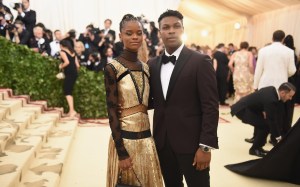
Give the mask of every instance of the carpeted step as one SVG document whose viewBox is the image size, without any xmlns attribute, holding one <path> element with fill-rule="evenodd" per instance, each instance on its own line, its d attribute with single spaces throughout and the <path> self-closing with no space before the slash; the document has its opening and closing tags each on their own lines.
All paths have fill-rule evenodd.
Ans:
<svg viewBox="0 0 300 187">
<path fill-rule="evenodd" d="M 28 171 L 23 175 L 21 183 L 18 187 L 39 186 L 56 187 L 59 185 L 60 179 L 63 169 L 64 164 L 66 160 L 77 126 L 78 122 L 77 120 L 68 120 L 59 122 L 55 128 L 53 129 L 48 138 L 48 143 L 44 144 L 34 160 L 30 166 Z"/>
<path fill-rule="evenodd" d="M 46 142 L 49 135 L 57 121 L 60 117 L 60 113 L 52 113 L 48 114 L 46 113 L 44 114 L 40 114 L 38 118 L 28 125 L 26 129 L 13 140 L 7 142 L 4 152 L 0 156 L 0 175 L 1 187 L 16 187 L 19 183 L 24 173 L 28 168 L 31 162 L 36 156 L 37 152 L 39 151 L 42 146 L 42 144 Z"/>
</svg>

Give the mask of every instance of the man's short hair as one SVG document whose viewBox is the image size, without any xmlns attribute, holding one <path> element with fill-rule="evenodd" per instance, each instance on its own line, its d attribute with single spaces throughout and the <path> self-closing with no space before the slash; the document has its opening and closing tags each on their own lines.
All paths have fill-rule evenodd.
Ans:
<svg viewBox="0 0 300 187">
<path fill-rule="evenodd" d="M 277 42 L 281 42 L 285 37 L 285 35 L 284 31 L 280 30 L 278 30 L 274 32 L 273 35 L 273 41 Z"/>
<path fill-rule="evenodd" d="M 233 43 L 229 43 L 228 46 L 230 46 L 234 47 Z"/>
<path fill-rule="evenodd" d="M 57 30 L 54 31 L 54 35 L 56 32 L 61 32 L 61 31 L 57 29 Z"/>
<path fill-rule="evenodd" d="M 17 20 L 13 23 L 15 24 L 24 25 L 24 24 L 21 20 Z"/>
<path fill-rule="evenodd" d="M 183 16 L 179 11 L 175 10 L 168 10 L 166 11 L 160 15 L 160 17 L 158 19 L 159 27 L 160 25 L 160 23 L 163 18 L 168 17 L 176 17 L 181 20 L 181 21 L 183 25 Z"/>
<path fill-rule="evenodd" d="M 107 19 L 103 22 L 109 21 L 110 23 L 111 24 L 112 24 L 112 20 L 111 19 Z"/>
<path fill-rule="evenodd" d="M 224 43 L 219 43 L 216 47 L 218 49 L 219 49 L 226 46 L 225 45 Z"/>
<path fill-rule="evenodd" d="M 295 93 L 296 91 L 296 87 L 292 84 L 288 82 L 284 82 L 286 83 L 281 84 L 278 89 L 280 91 L 290 92 L 292 89 Z"/>
</svg>

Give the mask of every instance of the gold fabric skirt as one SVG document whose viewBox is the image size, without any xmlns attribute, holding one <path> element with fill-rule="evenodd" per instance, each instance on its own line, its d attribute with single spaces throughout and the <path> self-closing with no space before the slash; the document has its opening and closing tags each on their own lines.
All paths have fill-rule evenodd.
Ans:
<svg viewBox="0 0 300 187">
<path fill-rule="evenodd" d="M 123 139 L 125 147 L 131 158 L 133 163 L 133 168 L 138 178 L 142 184 L 142 187 L 163 187 L 163 183 L 161 171 L 156 149 L 153 138 L 149 137 L 144 139 L 135 140 Z M 113 139 L 111 136 L 109 141 L 108 156 L 107 179 L 107 187 L 115 187 L 118 179 L 118 175 L 120 170 L 119 167 L 119 162 L 117 153 Z M 122 172 L 122 183 L 132 185 L 140 186 L 140 185 L 133 172 L 132 169 Z"/>
</svg>

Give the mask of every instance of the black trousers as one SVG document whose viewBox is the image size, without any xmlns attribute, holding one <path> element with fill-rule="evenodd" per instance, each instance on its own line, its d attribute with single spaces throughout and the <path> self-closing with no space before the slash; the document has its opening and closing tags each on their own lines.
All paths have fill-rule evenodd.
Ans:
<svg viewBox="0 0 300 187">
<path fill-rule="evenodd" d="M 226 99 L 226 96 L 228 89 L 227 76 L 217 76 L 217 85 L 219 97 L 219 100 L 220 104 L 224 104 Z"/>
<path fill-rule="evenodd" d="M 183 177 L 184 175 L 188 187 L 209 187 L 210 183 L 209 168 L 201 171 L 196 170 L 196 169 L 193 165 L 192 166 L 195 154 L 181 154 L 175 153 L 166 138 L 166 143 L 163 149 L 158 150 L 158 154 L 162 172 L 165 184 L 165 187 L 183 187 Z"/>
<path fill-rule="evenodd" d="M 251 125 L 254 126 L 254 141 L 252 147 L 249 149 L 256 149 L 261 148 L 265 145 L 267 137 L 270 131 L 265 119 L 264 118 L 262 112 L 258 112 L 247 108 L 237 113 L 236 116 L 243 121 L 243 122 Z"/>
</svg>

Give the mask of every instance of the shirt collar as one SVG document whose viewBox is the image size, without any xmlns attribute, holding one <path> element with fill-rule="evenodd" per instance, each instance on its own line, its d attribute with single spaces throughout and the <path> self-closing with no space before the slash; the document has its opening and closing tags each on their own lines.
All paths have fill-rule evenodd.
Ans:
<svg viewBox="0 0 300 187">
<path fill-rule="evenodd" d="M 166 56 L 170 56 L 174 55 L 176 57 L 176 61 L 177 60 L 184 46 L 183 42 L 179 48 L 176 48 L 178 49 L 174 52 L 172 53 L 174 54 L 169 54 L 166 50 L 165 48 L 165 54 Z"/>
<path fill-rule="evenodd" d="M 29 12 L 30 10 L 30 8 L 29 8 L 25 10 L 23 11 L 25 12 Z"/>
</svg>

